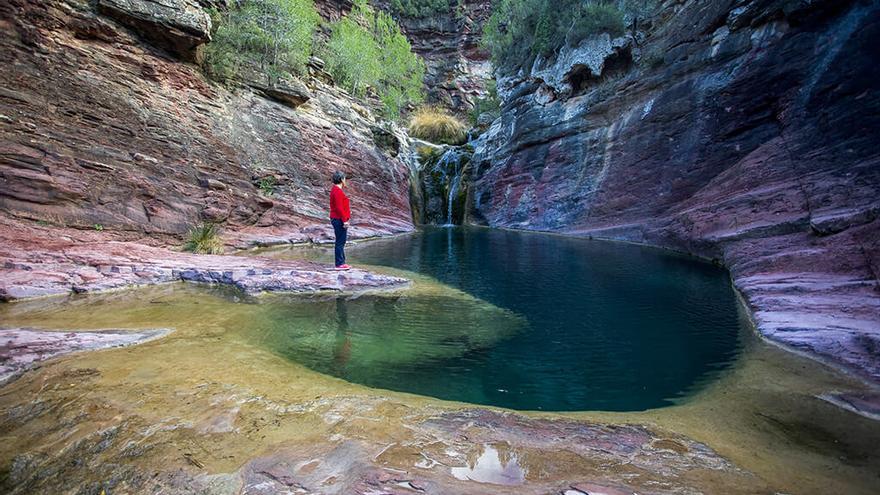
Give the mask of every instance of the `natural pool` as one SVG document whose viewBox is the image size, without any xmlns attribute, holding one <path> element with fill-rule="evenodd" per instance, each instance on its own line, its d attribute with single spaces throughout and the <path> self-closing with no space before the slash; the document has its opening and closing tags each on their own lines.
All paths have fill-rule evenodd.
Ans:
<svg viewBox="0 0 880 495">
<path fill-rule="evenodd" d="M 387 259 L 400 268 L 375 266 L 376 270 L 412 278 L 412 289 L 357 295 L 267 295 L 251 299 L 229 288 L 179 284 L 98 294 L 43 299 L 0 305 L 2 325 L 62 330 L 174 328 L 169 336 L 133 347 L 72 354 L 45 363 L 0 390 L 0 493 L 100 492 L 100 485 L 148 480 L 164 488 L 185 472 L 211 483 L 234 482 L 264 457 L 281 455 L 283 462 L 303 466 L 298 479 L 340 487 L 365 474 L 351 465 L 366 465 L 448 485 L 457 493 L 511 493 L 500 481 L 521 483 L 525 493 L 553 493 L 561 480 L 617 480 L 645 492 L 658 485 L 698 487 L 704 493 L 811 493 L 838 486 L 840 493 L 876 494 L 880 461 L 876 448 L 880 433 L 876 422 L 834 406 L 819 397 L 830 391 L 864 390 L 863 384 L 822 365 L 758 340 L 730 295 L 724 270 L 652 249 L 537 234 L 432 229 L 410 236 L 352 245 L 350 258 L 359 264 Z M 478 411 L 470 405 L 364 386 L 307 368 L 302 353 L 314 352 L 316 365 L 358 370 L 408 369 L 424 358 L 421 348 L 430 348 L 434 357 L 427 364 L 459 361 L 497 349 L 529 332 L 528 312 L 507 307 L 505 301 L 526 301 L 539 282 L 555 288 L 568 283 L 539 273 L 525 289 L 498 295 L 486 290 L 492 279 L 471 276 L 453 261 L 457 252 L 478 249 L 474 232 L 501 247 L 508 260 L 488 259 L 483 264 L 498 263 L 497 277 L 515 277 L 526 259 L 571 265 L 570 252 L 610 261 L 598 267 L 637 277 L 639 287 L 661 287 L 691 295 L 716 288 L 739 313 L 721 358 L 677 382 L 682 387 L 660 400 L 673 405 L 634 412 L 532 413 L 495 417 L 473 430 L 446 432 L 442 418 Z M 637 448 L 654 466 L 633 467 L 631 456 L 598 462 L 609 444 L 587 454 L 577 450 L 589 437 L 559 435 L 559 421 L 586 425 L 607 424 L 602 431 L 627 432 L 627 425 L 650 428 L 656 438 Z M 396 332 L 340 340 L 339 322 L 375 332 L 422 313 L 436 316 L 414 320 L 430 326 L 445 322 L 448 340 L 410 326 L 411 334 Z M 678 434 L 702 442 L 740 468 L 698 468 L 702 458 Z M 326 248 L 290 248 L 258 253 L 271 256 L 331 259 Z M 658 256 L 674 270 L 699 273 L 660 280 L 637 267 L 656 264 Z M 669 467 L 690 458 L 696 467 L 676 470 Z M 567 363 L 569 375 L 587 364 Z M 637 292 L 628 292 L 621 299 L 637 302 Z M 382 379 L 381 373 L 367 370 L 362 376 Z M 291 359 L 291 349 L 302 349 L 298 360 Z M 486 322 L 475 332 L 470 321 Z M 585 264 L 570 270 L 598 270 Z M 413 242 L 426 242 L 429 249 L 412 246 Z M 320 460 L 322 468 L 305 473 Z"/>
<path fill-rule="evenodd" d="M 689 394 L 723 371 L 737 357 L 742 323 L 726 271 L 711 264 L 658 249 L 557 236 L 475 228 L 427 228 L 415 234 L 363 245 L 351 250 L 352 263 L 386 266 L 426 275 L 471 296 L 476 300 L 434 295 L 369 296 L 318 301 L 291 301 L 266 307 L 264 322 L 270 345 L 281 354 L 312 369 L 364 385 L 466 402 L 525 410 L 591 410 L 632 411 L 666 406 Z"/>
</svg>

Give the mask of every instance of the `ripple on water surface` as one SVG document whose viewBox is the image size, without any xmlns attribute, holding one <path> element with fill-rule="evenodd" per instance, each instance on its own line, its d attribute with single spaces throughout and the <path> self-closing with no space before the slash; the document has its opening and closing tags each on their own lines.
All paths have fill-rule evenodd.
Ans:
<svg viewBox="0 0 880 495">
<path fill-rule="evenodd" d="M 486 229 L 430 228 L 413 235 L 359 246 L 349 256 L 354 262 L 393 267 L 428 275 L 468 295 L 383 295 L 317 300 L 294 300 L 267 305 L 260 327 L 268 330 L 266 343 L 283 355 L 316 370 L 373 387 L 416 393 L 446 399 L 526 410 L 639 410 L 670 405 L 714 377 L 737 357 L 741 324 L 736 300 L 725 271 L 713 265 L 660 250 L 624 244 Z"/>
</svg>

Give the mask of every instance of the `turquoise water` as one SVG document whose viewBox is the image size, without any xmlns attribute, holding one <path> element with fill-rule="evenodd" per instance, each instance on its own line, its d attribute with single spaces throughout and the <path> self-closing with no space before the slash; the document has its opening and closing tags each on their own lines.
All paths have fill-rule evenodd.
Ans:
<svg viewBox="0 0 880 495">
<path fill-rule="evenodd" d="M 556 236 L 472 228 L 427 228 L 414 235 L 359 246 L 348 254 L 352 263 L 382 265 L 427 274 L 473 297 L 423 295 L 371 296 L 301 300 L 266 305 L 264 328 L 271 328 L 267 342 L 280 354 L 318 371 L 373 387 L 415 393 L 439 398 L 525 410 L 592 410 L 631 411 L 666 406 L 696 390 L 732 363 L 739 353 L 741 322 L 726 271 L 711 264 L 652 248 Z"/>
</svg>

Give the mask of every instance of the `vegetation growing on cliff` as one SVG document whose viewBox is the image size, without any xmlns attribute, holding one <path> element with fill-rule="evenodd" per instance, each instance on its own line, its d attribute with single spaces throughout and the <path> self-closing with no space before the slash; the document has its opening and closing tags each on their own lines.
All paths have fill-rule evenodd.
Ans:
<svg viewBox="0 0 880 495">
<path fill-rule="evenodd" d="M 368 87 L 374 87 L 384 105 L 386 117 L 397 119 L 404 107 L 423 101 L 423 80 L 425 72 L 424 62 L 413 52 L 409 42 L 391 16 L 384 12 L 373 10 L 365 0 L 356 0 L 349 15 L 333 24 L 331 28 L 331 37 L 326 50 L 328 68 L 337 82 L 356 96 L 365 96 Z"/>
<path fill-rule="evenodd" d="M 391 8 L 393 12 L 399 15 L 416 18 L 424 18 L 450 11 L 452 9 L 457 9 L 461 4 L 460 0 L 391 0 Z"/>
<path fill-rule="evenodd" d="M 548 56 L 566 44 L 573 45 L 590 36 L 605 32 L 613 36 L 620 36 L 625 32 L 624 13 L 614 2 L 603 0 L 584 1 L 580 0 L 502 0 L 494 7 L 492 15 L 484 28 L 483 44 L 492 54 L 493 63 L 499 67 L 530 64 L 537 56 Z"/>
<path fill-rule="evenodd" d="M 205 67 L 211 78 L 223 81 L 239 77 L 243 71 L 249 69 L 255 73 L 264 75 L 270 85 L 286 75 L 302 73 L 312 50 L 314 33 L 320 19 L 312 0 L 238 0 L 231 3 L 227 12 L 212 11 L 212 18 L 216 27 L 213 35 L 213 41 L 205 47 Z"/>
<path fill-rule="evenodd" d="M 500 100 L 497 91 L 497 84 L 494 79 L 487 82 L 487 95 L 476 100 L 470 115 L 472 125 L 478 125 L 481 116 L 486 115 L 493 120 L 500 115 Z"/>
<path fill-rule="evenodd" d="M 356 0 L 349 15 L 330 26 L 331 36 L 325 47 L 316 47 L 315 34 L 320 18 L 312 0 L 233 0 L 226 12 L 212 11 L 214 26 L 213 41 L 206 46 L 204 67 L 210 77 L 219 81 L 265 77 L 265 83 L 271 86 L 286 76 L 303 74 L 309 57 L 317 50 L 327 59 L 328 68 L 339 85 L 347 89 L 356 97 L 365 97 L 369 88 L 373 88 L 383 104 L 385 116 L 396 120 L 407 106 L 423 101 L 424 62 L 412 50 L 411 46 L 392 17 L 369 6 L 366 0 Z"/>
<path fill-rule="evenodd" d="M 410 119 L 409 128 L 410 135 L 433 143 L 442 144 L 459 145 L 464 143 L 466 139 L 467 128 L 465 124 L 444 110 L 436 107 L 425 107 L 416 111 Z"/>
</svg>

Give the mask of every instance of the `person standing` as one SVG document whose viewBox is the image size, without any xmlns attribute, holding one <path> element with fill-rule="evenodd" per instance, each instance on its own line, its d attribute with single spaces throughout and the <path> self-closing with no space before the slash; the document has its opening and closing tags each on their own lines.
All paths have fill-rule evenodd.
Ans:
<svg viewBox="0 0 880 495">
<path fill-rule="evenodd" d="M 347 270 L 351 268 L 345 261 L 345 256 L 344 247 L 347 240 L 347 233 L 351 216 L 349 200 L 343 189 L 346 185 L 346 178 L 344 173 L 340 171 L 336 171 L 332 177 L 333 184 L 330 194 L 330 219 L 334 229 L 335 237 L 335 269 L 340 270 Z"/>
</svg>

